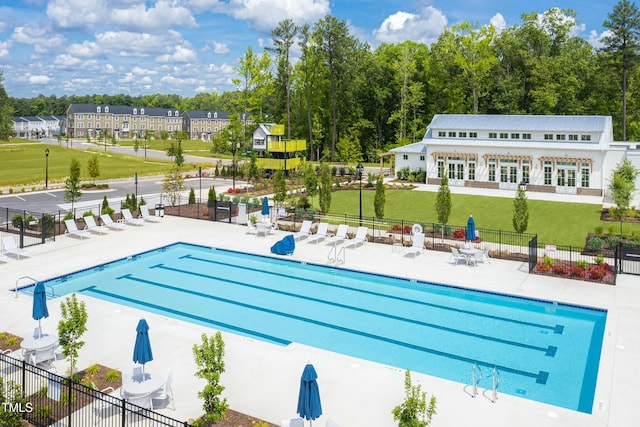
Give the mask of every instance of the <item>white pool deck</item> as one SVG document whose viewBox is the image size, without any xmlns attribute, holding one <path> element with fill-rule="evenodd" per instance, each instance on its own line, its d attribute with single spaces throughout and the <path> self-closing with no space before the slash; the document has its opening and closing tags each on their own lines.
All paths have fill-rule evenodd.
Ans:
<svg viewBox="0 0 640 427">
<path fill-rule="evenodd" d="M 640 418 L 638 399 L 640 381 L 640 276 L 620 275 L 616 287 L 528 274 L 526 264 L 496 259 L 476 267 L 450 264 L 448 253 L 426 251 L 415 259 L 393 251 L 391 246 L 369 243 L 357 249 L 347 249 L 345 267 L 523 296 L 603 308 L 609 310 L 592 415 L 586 414 L 499 393 L 495 404 L 490 401 L 490 392 L 481 387 L 479 397 L 470 397 L 469 386 L 413 372 L 413 380 L 437 398 L 437 411 L 432 426 L 549 426 L 612 427 L 635 426 Z M 403 400 L 404 370 L 296 344 L 283 347 L 224 333 L 226 370 L 221 379 L 231 408 L 277 424 L 283 419 L 295 416 L 300 375 L 305 364 L 311 361 L 317 370 L 324 414 L 313 425 L 323 426 L 329 417 L 344 427 L 390 427 L 395 425 L 390 411 Z M 179 241 L 270 255 L 269 247 L 287 233 L 278 230 L 265 238 L 246 234 L 243 226 L 165 216 L 160 224 L 149 224 L 82 240 L 62 235 L 53 242 L 28 248 L 30 256 L 0 264 L 0 329 L 20 335 L 37 324 L 31 317 L 31 297 L 10 292 L 19 277 L 28 276 L 42 280 Z M 154 360 L 147 364 L 146 370 L 163 374 L 172 369 L 174 376 L 175 410 L 163 409 L 159 411 L 180 420 L 198 417 L 202 412 L 197 393 L 204 384 L 194 376 L 193 345 L 199 343 L 202 332 L 213 336 L 215 330 L 82 296 L 86 300 L 89 320 L 85 346 L 80 350 L 78 369 L 97 363 L 120 369 L 131 369 L 136 322 L 143 317 L 149 322 Z M 297 244 L 293 259 L 324 264 L 329 250 L 326 244 L 308 244 L 303 241 Z M 50 316 L 42 321 L 44 331 L 55 331 L 60 316 L 59 298 L 49 301 Z M 65 373 L 66 361 L 55 361 L 59 373 Z"/>
</svg>

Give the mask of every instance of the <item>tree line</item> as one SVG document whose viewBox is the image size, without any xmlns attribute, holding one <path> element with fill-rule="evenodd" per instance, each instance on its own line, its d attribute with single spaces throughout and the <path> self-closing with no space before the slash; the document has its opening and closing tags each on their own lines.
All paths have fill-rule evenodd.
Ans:
<svg viewBox="0 0 640 427">
<path fill-rule="evenodd" d="M 420 140 L 433 114 L 472 114 L 607 115 L 613 116 L 615 140 L 637 140 L 640 134 L 640 99 L 626 96 L 639 90 L 638 53 L 640 45 L 640 13 L 633 2 L 621 0 L 608 15 L 602 25 L 610 31 L 602 38 L 603 48 L 597 50 L 584 39 L 572 35 L 572 30 L 579 22 L 574 10 L 553 8 L 542 14 L 524 12 L 519 23 L 498 32 L 494 27 L 463 22 L 449 26 L 431 46 L 410 41 L 394 44 L 382 44 L 374 49 L 350 33 L 346 22 L 329 15 L 310 25 L 296 25 L 292 20 L 283 20 L 271 33 L 272 47 L 259 54 L 250 45 L 236 66 L 235 90 L 219 93 L 204 93 L 188 98 L 173 94 L 129 95 L 40 96 L 30 99 L 8 98 L 15 115 L 62 115 L 70 103 L 91 103 L 219 111 L 251 114 L 254 121 L 285 123 L 287 138 L 308 140 L 308 159 L 350 162 L 361 160 L 377 161 L 377 154 L 391 148 Z M 232 140 L 248 144 L 252 129 L 236 124 L 221 146 Z M 295 45 L 300 53 L 295 63 L 290 56 Z"/>
</svg>

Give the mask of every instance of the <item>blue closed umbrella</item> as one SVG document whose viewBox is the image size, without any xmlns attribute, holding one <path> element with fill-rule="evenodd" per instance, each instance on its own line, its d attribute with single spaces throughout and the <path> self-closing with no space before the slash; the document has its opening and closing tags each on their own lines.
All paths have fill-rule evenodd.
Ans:
<svg viewBox="0 0 640 427">
<path fill-rule="evenodd" d="M 466 232 L 466 240 L 470 240 L 471 241 L 476 240 L 476 229 L 474 220 L 472 216 L 473 215 L 470 215 L 467 223 Z"/>
<path fill-rule="evenodd" d="M 143 365 L 143 373 L 144 371 L 144 365 L 148 362 L 153 360 L 153 357 L 148 333 L 149 327 L 145 319 L 141 319 L 138 324 L 136 330 L 137 332 L 133 355 L 133 363 L 139 363 Z"/>
<path fill-rule="evenodd" d="M 34 320 L 38 320 L 38 333 L 41 334 L 41 319 L 49 316 L 46 299 L 46 292 L 44 284 L 42 282 L 38 282 L 34 288 L 33 301 L 32 316 Z"/>
<path fill-rule="evenodd" d="M 313 420 L 322 415 L 322 410 L 321 403 L 317 381 L 317 374 L 312 364 L 307 364 L 304 369 L 301 379 L 298 401 L 297 413 L 303 418 L 307 420 Z"/>
<path fill-rule="evenodd" d="M 261 214 L 264 216 L 268 216 L 270 212 L 268 201 L 268 197 L 267 199 L 266 195 L 263 199 L 262 203 Z"/>
</svg>

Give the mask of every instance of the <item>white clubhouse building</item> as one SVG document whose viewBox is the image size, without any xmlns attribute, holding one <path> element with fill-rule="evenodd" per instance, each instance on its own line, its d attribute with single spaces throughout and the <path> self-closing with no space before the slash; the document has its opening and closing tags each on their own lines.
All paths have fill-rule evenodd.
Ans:
<svg viewBox="0 0 640 427">
<path fill-rule="evenodd" d="M 524 183 L 527 191 L 604 196 L 613 169 L 625 158 L 630 158 L 635 165 L 640 168 L 640 150 L 627 144 L 613 142 L 612 119 L 608 116 L 544 116 L 522 115 L 474 115 L 440 114 L 434 116 L 422 141 L 390 150 L 395 155 L 396 175 L 401 168 L 408 168 L 412 171 L 426 170 L 427 184 L 439 184 L 442 172 L 448 175 L 449 185 L 482 188 L 514 190 Z"/>
</svg>

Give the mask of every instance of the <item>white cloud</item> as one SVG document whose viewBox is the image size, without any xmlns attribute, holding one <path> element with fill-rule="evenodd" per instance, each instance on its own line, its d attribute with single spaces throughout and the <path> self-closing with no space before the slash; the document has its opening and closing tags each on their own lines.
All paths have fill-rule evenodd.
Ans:
<svg viewBox="0 0 640 427">
<path fill-rule="evenodd" d="M 205 11 L 226 14 L 240 20 L 245 20 L 253 28 L 260 31 L 272 31 L 281 20 L 292 19 L 296 24 L 313 23 L 331 12 L 329 0 L 231 0 L 227 1 L 211 0 L 191 0 L 187 6 L 194 11 L 200 13 Z"/>
<path fill-rule="evenodd" d="M 104 67 L 104 72 L 108 74 L 113 74 L 116 72 L 116 68 L 111 64 L 106 64 Z"/>
<path fill-rule="evenodd" d="M 36 53 L 41 54 L 49 53 L 53 50 L 59 50 L 65 43 L 65 39 L 59 34 L 53 34 L 42 28 L 38 28 L 26 26 L 20 26 L 15 28 L 13 33 L 11 36 L 11 40 L 18 43 L 28 44 L 33 46 Z"/>
<path fill-rule="evenodd" d="M 9 55 L 9 49 L 11 46 L 11 42 L 9 41 L 4 42 L 0 41 L 0 58 L 4 57 Z"/>
<path fill-rule="evenodd" d="M 48 84 L 52 79 L 51 77 L 44 75 L 31 75 L 29 76 L 28 77 L 28 82 L 31 84 L 41 85 Z"/>
<path fill-rule="evenodd" d="M 93 57 L 98 56 L 103 54 L 103 51 L 97 43 L 84 40 L 81 44 L 77 43 L 72 44 L 67 48 L 67 52 L 72 56 L 85 57 Z"/>
<path fill-rule="evenodd" d="M 46 13 L 53 22 L 54 26 L 67 29 L 83 29 L 92 28 L 95 24 L 107 21 L 109 16 L 109 9 L 105 8 L 106 0 L 52 0 L 47 4 Z"/>
<path fill-rule="evenodd" d="M 147 8 L 145 3 L 139 4 L 124 8 L 114 9 L 110 14 L 111 23 L 119 26 L 124 29 L 138 31 L 157 32 L 172 27 L 183 27 L 190 28 L 197 27 L 196 21 L 189 10 L 181 5 L 177 2 L 162 1 L 157 2 L 153 7 Z"/>
<path fill-rule="evenodd" d="M 447 19 L 441 11 L 431 6 L 424 8 L 416 14 L 399 11 L 392 15 L 386 18 L 378 29 L 374 30 L 376 40 L 387 43 L 400 43 L 407 40 L 429 44 L 434 43 L 447 25 Z"/>
<path fill-rule="evenodd" d="M 196 52 L 192 49 L 182 46 L 175 46 L 172 53 L 160 55 L 156 57 L 156 61 L 161 63 L 174 62 L 190 62 L 196 60 L 197 56 Z"/>
<path fill-rule="evenodd" d="M 610 30 L 603 31 L 600 35 L 594 30 L 590 31 L 587 41 L 595 48 L 599 49 L 604 47 L 605 46 L 603 42 L 602 41 L 603 38 L 611 35 L 612 34 Z"/>
<path fill-rule="evenodd" d="M 225 43 L 221 43 L 215 41 L 215 39 L 212 43 L 214 48 L 214 53 L 219 54 L 224 54 L 229 52 L 230 50 L 227 44 Z"/>
<path fill-rule="evenodd" d="M 79 67 L 82 62 L 82 59 L 66 54 L 61 54 L 56 57 L 53 62 L 57 67 L 62 68 L 75 68 Z"/>
<path fill-rule="evenodd" d="M 503 15 L 500 13 L 496 13 L 490 20 L 490 24 L 494 26 L 498 32 L 499 32 L 507 28 L 507 24 L 505 19 Z"/>
</svg>

